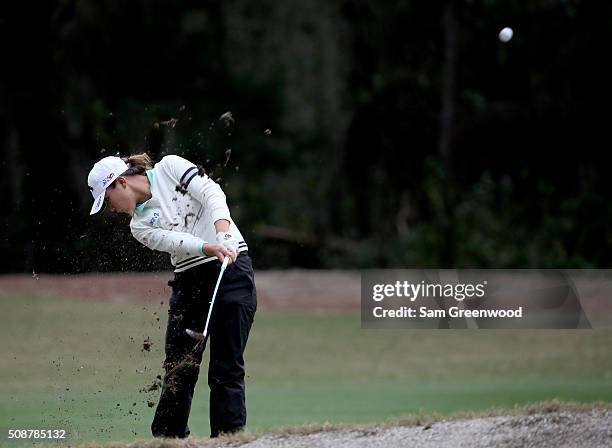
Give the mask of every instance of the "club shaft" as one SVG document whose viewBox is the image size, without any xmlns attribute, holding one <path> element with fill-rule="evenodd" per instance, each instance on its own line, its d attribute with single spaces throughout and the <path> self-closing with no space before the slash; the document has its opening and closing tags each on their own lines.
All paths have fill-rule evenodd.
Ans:
<svg viewBox="0 0 612 448">
<path fill-rule="evenodd" d="M 214 304 L 219 286 L 224 272 L 227 266 L 229 261 L 229 257 L 225 257 L 223 262 L 221 268 L 215 287 L 212 297 L 203 333 L 205 339 L 208 333 L 208 328 Z"/>
</svg>

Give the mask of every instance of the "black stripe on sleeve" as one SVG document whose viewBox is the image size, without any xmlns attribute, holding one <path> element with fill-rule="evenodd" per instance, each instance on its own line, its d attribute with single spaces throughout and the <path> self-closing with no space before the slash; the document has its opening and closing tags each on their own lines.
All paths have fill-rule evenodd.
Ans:
<svg viewBox="0 0 612 448">
<path fill-rule="evenodd" d="M 185 171 L 181 177 L 180 182 L 178 183 L 182 184 L 184 180 L 188 173 L 189 173 L 193 170 L 196 170 L 197 168 L 196 166 L 192 166 Z"/>
<path fill-rule="evenodd" d="M 192 179 L 199 173 L 195 172 L 186 180 L 184 184 L 182 184 L 184 188 L 187 188 Z"/>
</svg>

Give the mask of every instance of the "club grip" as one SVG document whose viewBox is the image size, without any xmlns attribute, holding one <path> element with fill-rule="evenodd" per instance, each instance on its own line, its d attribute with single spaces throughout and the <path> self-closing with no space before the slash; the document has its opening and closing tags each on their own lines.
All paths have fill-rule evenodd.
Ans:
<svg viewBox="0 0 612 448">
<path fill-rule="evenodd" d="M 229 262 L 230 257 L 229 256 L 225 256 L 221 267 L 221 271 L 224 271 L 226 268 Z"/>
</svg>

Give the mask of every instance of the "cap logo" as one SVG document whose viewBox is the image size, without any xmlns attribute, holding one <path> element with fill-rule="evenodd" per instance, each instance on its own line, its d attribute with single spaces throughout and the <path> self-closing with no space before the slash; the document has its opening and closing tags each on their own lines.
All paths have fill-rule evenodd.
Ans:
<svg viewBox="0 0 612 448">
<path fill-rule="evenodd" d="M 114 173 L 112 173 L 107 176 L 107 177 L 102 180 L 102 185 L 104 186 L 114 177 Z"/>
</svg>

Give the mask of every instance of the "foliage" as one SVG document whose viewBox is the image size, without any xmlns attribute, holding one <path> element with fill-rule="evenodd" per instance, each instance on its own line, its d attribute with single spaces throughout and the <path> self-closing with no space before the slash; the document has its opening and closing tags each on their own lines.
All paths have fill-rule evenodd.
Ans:
<svg viewBox="0 0 612 448">
<path fill-rule="evenodd" d="M 88 217 L 91 199 L 84 180 L 94 161 L 108 154 L 148 151 L 155 158 L 176 152 L 201 165 L 226 188 L 234 216 L 247 238 L 258 267 L 331 267 L 340 268 L 396 266 L 511 267 L 605 267 L 611 262 L 611 193 L 605 167 L 612 161 L 606 148 L 607 115 L 600 110 L 610 96 L 610 70 L 601 60 L 612 19 L 612 5 L 575 0 L 531 2 L 487 0 L 434 2 L 312 1 L 297 4 L 275 1 L 253 2 L 118 2 L 90 1 L 49 3 L 34 16 L 24 4 L 2 17 L 0 28 L 10 45 L 0 84 L 0 164 L 5 175 L 0 178 L 3 205 L 0 271 L 34 271 L 146 270 L 169 268 L 167 257 L 141 249 L 130 237 L 126 217 Z M 496 38 L 502 26 L 513 26 L 516 36 L 505 45 Z M 231 110 L 236 122 L 228 128 L 217 117 Z M 454 69 L 448 72 L 449 47 L 455 43 Z M 444 110 L 443 91 L 451 92 L 452 110 Z M 440 116 L 448 111 L 452 119 L 443 123 Z M 448 13 L 458 26 L 449 28 Z"/>
</svg>

